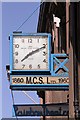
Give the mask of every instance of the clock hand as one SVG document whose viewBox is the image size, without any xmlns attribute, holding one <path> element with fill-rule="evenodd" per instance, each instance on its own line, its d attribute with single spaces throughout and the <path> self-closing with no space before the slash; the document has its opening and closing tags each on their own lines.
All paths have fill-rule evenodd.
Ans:
<svg viewBox="0 0 80 120">
<path fill-rule="evenodd" d="M 46 47 L 47 46 L 43 46 L 43 47 L 37 49 L 27 54 L 21 61 L 22 62 L 30 56 L 36 53 L 37 52 L 38 52 Z"/>
</svg>

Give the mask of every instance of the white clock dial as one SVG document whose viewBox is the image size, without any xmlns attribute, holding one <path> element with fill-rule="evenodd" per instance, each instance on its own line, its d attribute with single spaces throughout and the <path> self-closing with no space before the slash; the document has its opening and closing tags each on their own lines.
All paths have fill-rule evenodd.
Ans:
<svg viewBox="0 0 80 120">
<path fill-rule="evenodd" d="M 48 40 L 47 36 L 14 36 L 13 39 L 13 69 L 16 70 L 47 70 L 48 68 L 48 42 L 47 38 Z"/>
</svg>

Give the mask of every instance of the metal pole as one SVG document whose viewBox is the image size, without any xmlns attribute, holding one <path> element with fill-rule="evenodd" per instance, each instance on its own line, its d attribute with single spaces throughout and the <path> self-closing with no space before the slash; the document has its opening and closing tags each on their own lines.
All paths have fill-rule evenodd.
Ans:
<svg viewBox="0 0 80 120">
<path fill-rule="evenodd" d="M 45 104 L 45 91 L 44 93 L 43 100 L 43 104 Z M 43 116 L 43 120 L 46 120 L 46 118 L 47 117 Z M 44 111 L 45 113 L 45 110 Z"/>
<path fill-rule="evenodd" d="M 73 48 L 74 52 L 73 50 L 74 65 L 74 100 L 75 114 L 75 119 L 78 119 L 79 105 L 79 97 L 78 84 L 78 68 L 77 55 L 78 52 L 76 43 L 77 39 L 77 31 L 76 27 L 77 21 L 77 7 L 76 9 L 77 5 L 76 3 L 71 3 L 72 7 L 72 28 L 73 42 L 73 46 L 74 50 Z"/>
</svg>

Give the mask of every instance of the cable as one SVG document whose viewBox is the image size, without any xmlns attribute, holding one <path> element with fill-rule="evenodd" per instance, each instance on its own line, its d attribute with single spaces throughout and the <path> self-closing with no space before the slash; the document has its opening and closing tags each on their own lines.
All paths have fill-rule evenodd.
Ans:
<svg viewBox="0 0 80 120">
<path fill-rule="evenodd" d="M 39 6 L 30 14 L 27 18 L 16 30 L 16 32 L 28 21 L 31 17 L 38 9 L 43 3 L 45 0 L 42 2 L 41 2 Z"/>
<path fill-rule="evenodd" d="M 31 97 L 24 91 L 22 91 L 24 94 L 36 104 L 38 104 L 31 98 L 33 97 Z"/>
<path fill-rule="evenodd" d="M 13 101 L 13 106 L 14 106 L 14 96 L 13 96 L 13 93 L 11 89 L 12 101 Z M 18 120 L 17 116 L 16 116 L 16 113 L 15 116 L 16 116 L 16 120 Z M 13 108 L 14 108 L 14 107 Z M 14 110 L 15 111 L 15 110 Z"/>
<path fill-rule="evenodd" d="M 32 98 L 25 91 L 22 91 L 28 98 L 31 99 L 35 104 L 38 104 L 33 100 L 33 98 Z M 11 89 L 11 95 L 12 95 L 13 106 L 14 106 L 14 96 L 13 96 L 13 93 Z M 16 120 L 18 120 L 18 118 L 15 113 L 15 116 L 16 116 Z M 14 107 L 13 107 L 14 108 Z M 15 111 L 15 110 L 14 110 Z"/>
</svg>

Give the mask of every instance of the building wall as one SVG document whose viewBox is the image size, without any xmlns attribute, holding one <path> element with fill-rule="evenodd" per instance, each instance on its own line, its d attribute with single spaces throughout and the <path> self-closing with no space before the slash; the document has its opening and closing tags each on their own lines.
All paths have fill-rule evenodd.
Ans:
<svg viewBox="0 0 80 120">
<path fill-rule="evenodd" d="M 78 101 L 79 103 L 79 111 L 80 109 L 80 47 L 79 49 L 80 45 L 80 2 L 74 3 L 63 3 L 57 2 L 59 3 L 50 2 L 52 3 L 44 3 L 42 8 L 42 5 L 41 7 L 39 16 L 38 27 L 37 31 L 40 32 L 44 32 L 51 33 L 53 35 L 52 32 L 53 34 L 54 29 L 53 24 L 53 14 L 55 14 L 55 16 L 60 18 L 61 20 L 59 31 L 60 31 L 59 36 L 60 37 L 57 42 L 58 44 L 59 45 L 55 46 L 55 40 L 52 44 L 52 53 L 65 53 L 69 54 L 69 62 L 68 66 L 69 70 L 69 80 L 70 78 L 69 92 L 67 91 L 49 91 L 45 92 L 45 101 L 46 103 L 59 102 L 67 102 L 67 97 L 69 97 L 69 116 L 70 118 L 74 118 L 75 116 L 74 112 L 78 106 L 77 106 L 74 105 L 76 104 L 78 105 Z M 56 36 L 53 36 L 53 39 L 55 38 L 56 40 Z"/>
<path fill-rule="evenodd" d="M 80 1 L 77 5 L 77 48 L 78 46 L 77 50 L 78 54 L 77 52 L 78 57 L 77 55 L 78 63 L 78 76 L 79 90 L 79 111 L 80 109 Z"/>
</svg>

